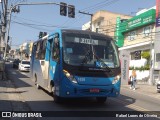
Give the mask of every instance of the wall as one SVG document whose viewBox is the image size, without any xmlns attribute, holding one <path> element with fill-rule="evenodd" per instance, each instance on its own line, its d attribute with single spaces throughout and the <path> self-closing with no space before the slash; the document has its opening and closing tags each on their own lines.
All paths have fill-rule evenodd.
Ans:
<svg viewBox="0 0 160 120">
<path fill-rule="evenodd" d="M 150 73 L 149 70 L 140 71 L 136 70 L 137 78 L 138 81 L 148 81 L 149 77 L 150 74 L 148 73 Z M 132 72 L 132 70 L 129 70 L 129 76 L 131 76 Z"/>
<path fill-rule="evenodd" d="M 124 46 L 127 46 L 137 44 L 144 42 L 151 41 L 155 39 L 155 32 L 154 34 L 155 30 L 155 24 L 151 24 L 153 25 L 147 25 L 150 26 L 151 26 L 152 30 L 151 28 L 151 33 L 149 34 L 150 35 L 145 37 L 143 33 L 143 31 L 144 27 L 147 27 L 145 26 L 142 27 L 135 30 L 133 31 L 136 31 L 136 35 L 134 40 L 129 40 L 129 38 L 127 38 L 131 35 L 130 34 L 131 31 L 125 33 L 124 36 Z"/>
<path fill-rule="evenodd" d="M 99 32 L 110 36 L 114 36 L 114 32 L 116 27 L 116 21 L 117 17 L 121 17 L 123 19 L 128 19 L 132 17 L 127 15 L 116 13 L 111 12 L 107 11 L 102 11 L 104 10 L 100 11 L 99 11 L 94 14 L 93 17 L 92 21 L 93 25 L 93 31 L 96 31 L 96 28 L 99 28 Z M 97 24 L 100 23 L 99 25 Z"/>
</svg>

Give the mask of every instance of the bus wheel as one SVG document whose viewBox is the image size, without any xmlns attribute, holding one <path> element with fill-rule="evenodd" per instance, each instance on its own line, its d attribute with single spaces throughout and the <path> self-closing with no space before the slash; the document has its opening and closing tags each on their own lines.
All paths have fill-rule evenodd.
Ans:
<svg viewBox="0 0 160 120">
<path fill-rule="evenodd" d="M 53 93 L 53 98 L 55 103 L 61 103 L 61 97 L 60 97 L 55 94 L 55 89 L 53 85 L 52 89 Z"/>
<path fill-rule="evenodd" d="M 107 99 L 107 97 L 96 97 L 97 102 L 100 103 L 105 103 Z"/>
</svg>

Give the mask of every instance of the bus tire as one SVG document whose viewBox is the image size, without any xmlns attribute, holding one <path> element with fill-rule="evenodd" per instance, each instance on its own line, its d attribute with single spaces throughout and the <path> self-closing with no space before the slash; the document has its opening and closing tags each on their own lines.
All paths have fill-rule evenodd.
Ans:
<svg viewBox="0 0 160 120">
<path fill-rule="evenodd" d="M 55 89 L 53 85 L 52 89 L 53 93 L 53 98 L 55 103 L 61 103 L 62 100 L 61 97 L 60 97 L 55 94 Z"/>
<path fill-rule="evenodd" d="M 100 103 L 105 103 L 107 99 L 107 97 L 96 97 L 97 102 Z"/>
</svg>

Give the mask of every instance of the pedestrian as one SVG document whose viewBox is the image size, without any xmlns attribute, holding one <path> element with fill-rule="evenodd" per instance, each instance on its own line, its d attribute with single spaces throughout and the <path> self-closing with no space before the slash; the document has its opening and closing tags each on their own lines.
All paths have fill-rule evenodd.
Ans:
<svg viewBox="0 0 160 120">
<path fill-rule="evenodd" d="M 131 81 L 132 81 L 131 84 L 131 90 L 133 87 L 133 90 L 135 90 L 136 78 L 136 71 L 134 70 L 132 70 Z"/>
</svg>

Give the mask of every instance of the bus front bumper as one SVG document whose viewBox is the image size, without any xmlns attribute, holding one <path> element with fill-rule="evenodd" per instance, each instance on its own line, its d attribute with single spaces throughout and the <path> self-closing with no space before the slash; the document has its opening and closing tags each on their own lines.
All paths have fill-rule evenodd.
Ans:
<svg viewBox="0 0 160 120">
<path fill-rule="evenodd" d="M 60 92 L 59 96 L 60 95 L 62 97 L 117 97 L 120 93 L 120 81 L 119 83 L 112 85 L 113 84 L 106 86 L 100 86 L 84 85 L 80 85 L 76 84 L 70 85 L 63 85 L 63 89 L 60 89 L 59 93 Z"/>
</svg>

